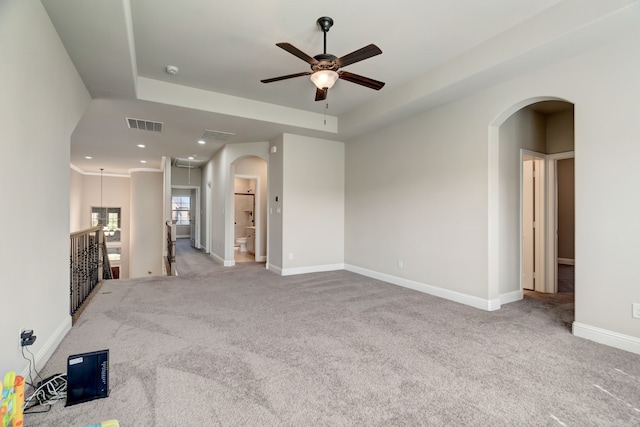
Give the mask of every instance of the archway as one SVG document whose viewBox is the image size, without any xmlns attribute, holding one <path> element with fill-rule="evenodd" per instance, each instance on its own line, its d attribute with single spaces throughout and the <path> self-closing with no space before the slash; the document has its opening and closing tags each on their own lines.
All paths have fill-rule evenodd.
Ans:
<svg viewBox="0 0 640 427">
<path fill-rule="evenodd" d="M 488 166 L 488 267 L 489 299 L 493 302 L 492 309 L 498 309 L 502 304 L 522 299 L 523 295 L 522 278 L 523 273 L 522 216 L 522 202 L 523 159 L 536 157 L 545 160 L 540 163 L 544 167 L 540 178 L 547 178 L 543 188 L 545 211 L 536 226 L 542 226 L 543 230 L 537 230 L 542 234 L 543 254 L 544 258 L 541 271 L 540 288 L 546 292 L 555 292 L 556 269 L 555 265 L 556 259 L 555 213 L 548 209 L 555 209 L 556 190 L 555 159 L 560 151 L 569 151 L 573 152 L 573 138 L 570 150 L 565 147 L 548 149 L 547 140 L 549 131 L 545 124 L 548 116 L 564 109 L 570 108 L 571 139 L 573 136 L 573 104 L 565 99 L 550 97 L 535 97 L 518 102 L 505 110 L 492 121 L 489 127 Z"/>
</svg>

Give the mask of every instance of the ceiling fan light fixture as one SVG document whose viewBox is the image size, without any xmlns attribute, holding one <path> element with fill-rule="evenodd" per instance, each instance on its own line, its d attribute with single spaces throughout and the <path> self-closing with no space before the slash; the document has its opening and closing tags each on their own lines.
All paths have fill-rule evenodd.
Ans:
<svg viewBox="0 0 640 427">
<path fill-rule="evenodd" d="M 318 89 L 331 89 L 339 77 L 339 75 L 336 71 L 330 70 L 320 70 L 311 74 L 310 79 L 315 85 Z"/>
</svg>

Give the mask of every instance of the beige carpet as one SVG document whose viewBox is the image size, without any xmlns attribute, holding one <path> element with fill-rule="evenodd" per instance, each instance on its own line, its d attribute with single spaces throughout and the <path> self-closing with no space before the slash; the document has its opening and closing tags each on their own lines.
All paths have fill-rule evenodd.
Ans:
<svg viewBox="0 0 640 427">
<path fill-rule="evenodd" d="M 124 426 L 376 426 L 405 425 L 461 426 L 640 426 L 640 356 L 574 337 L 567 328 L 566 319 L 555 308 L 533 297 L 507 305 L 497 312 L 486 312 L 343 271 L 281 277 L 264 269 L 264 264 L 247 263 L 231 268 L 216 266 L 206 255 L 195 252 L 179 260 L 180 276 L 111 281 L 106 283 L 49 361 L 43 375 L 64 371 L 68 354 L 110 348 L 110 397 L 65 408 L 62 404 L 55 405 L 49 413 L 26 416 L 25 426 L 82 426 L 114 417 Z"/>
</svg>

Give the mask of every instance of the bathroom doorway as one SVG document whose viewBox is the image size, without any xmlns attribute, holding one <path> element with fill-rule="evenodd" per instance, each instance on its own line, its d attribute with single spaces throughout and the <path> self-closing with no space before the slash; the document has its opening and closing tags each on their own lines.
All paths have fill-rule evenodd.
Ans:
<svg viewBox="0 0 640 427">
<path fill-rule="evenodd" d="M 236 262 L 255 262 L 256 244 L 256 198 L 257 180 L 253 178 L 234 177 L 234 258 Z"/>
<path fill-rule="evenodd" d="M 227 212 L 228 228 L 227 240 L 229 249 L 233 248 L 232 254 L 234 260 L 228 264 L 234 265 L 240 262 L 250 262 L 265 263 L 267 259 L 268 222 L 267 207 L 267 162 L 259 156 L 242 156 L 231 163 L 229 187 L 229 208 Z"/>
</svg>

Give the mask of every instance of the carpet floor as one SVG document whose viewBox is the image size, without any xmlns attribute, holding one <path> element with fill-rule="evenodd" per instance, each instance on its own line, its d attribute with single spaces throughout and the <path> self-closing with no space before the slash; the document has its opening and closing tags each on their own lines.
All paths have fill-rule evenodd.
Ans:
<svg viewBox="0 0 640 427">
<path fill-rule="evenodd" d="M 195 251 L 178 257 L 178 276 L 107 281 L 43 369 L 43 376 L 65 371 L 68 355 L 103 349 L 110 349 L 110 397 L 67 407 L 58 402 L 48 413 L 26 415 L 25 426 L 83 426 L 114 418 L 123 426 L 373 426 L 417 425 L 438 426 L 640 426 L 640 356 L 572 336 L 569 329 L 565 304 L 527 297 L 491 313 L 344 271 L 339 271 L 282 277 L 266 270 L 263 263 L 243 263 L 231 268 L 218 266 L 205 255 Z"/>
</svg>

